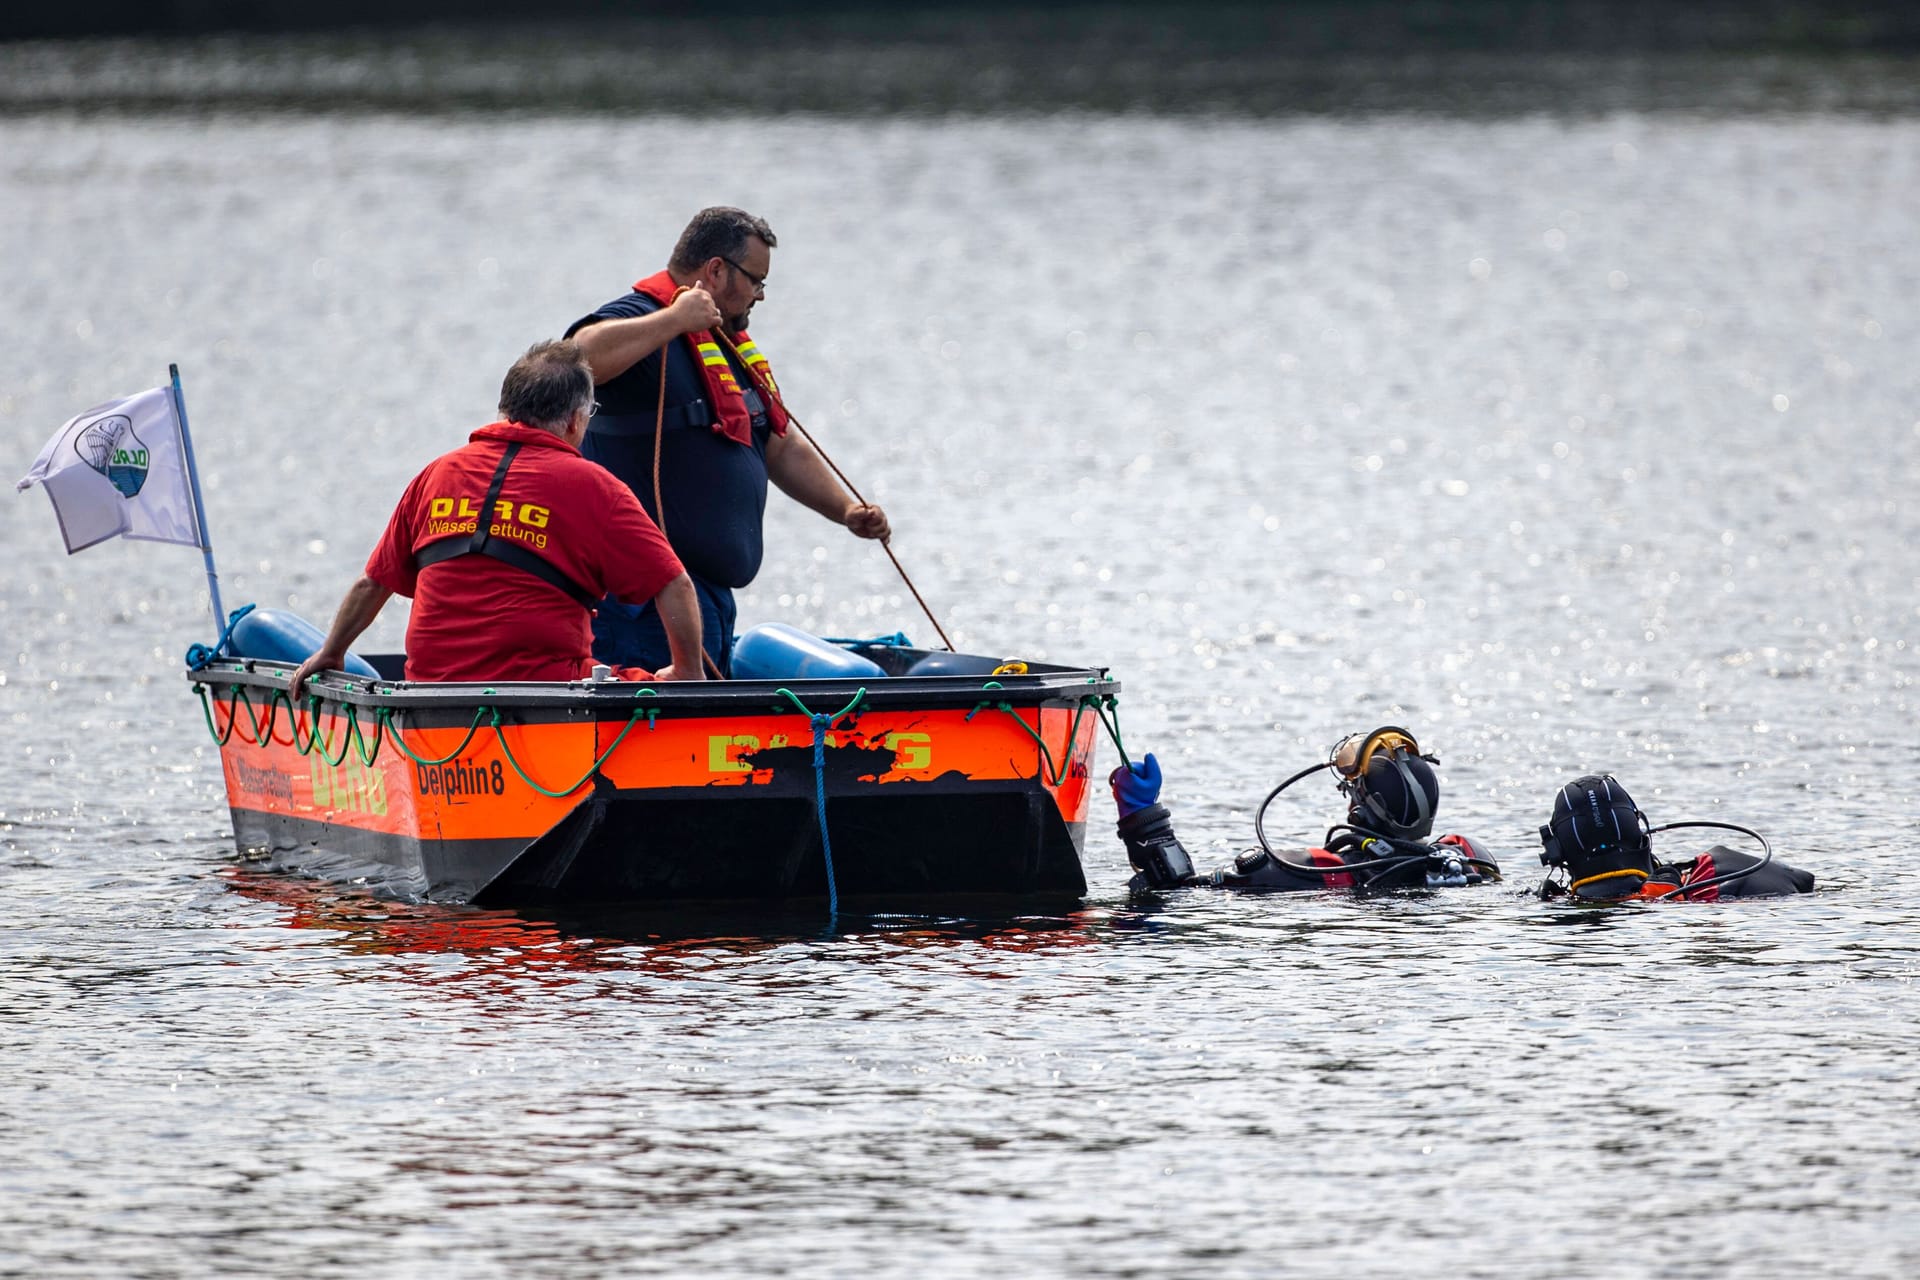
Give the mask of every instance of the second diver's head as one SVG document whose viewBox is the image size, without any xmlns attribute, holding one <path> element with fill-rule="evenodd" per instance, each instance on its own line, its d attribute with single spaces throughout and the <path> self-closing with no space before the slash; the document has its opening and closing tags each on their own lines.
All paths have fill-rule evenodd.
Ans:
<svg viewBox="0 0 1920 1280">
<path fill-rule="evenodd" d="M 1611 775 L 1596 774 L 1579 777 L 1562 788 L 1556 797 L 1548 824 L 1540 828 L 1543 866 L 1564 868 L 1569 877 L 1568 887 L 1574 897 L 1592 900 L 1609 900 L 1637 895 L 1653 870 L 1649 823 L 1631 797 Z"/>
<path fill-rule="evenodd" d="M 1352 735 L 1335 746 L 1332 759 L 1342 793 L 1349 799 L 1349 824 L 1394 840 L 1425 841 L 1432 832 L 1439 796 L 1439 784 L 1432 767 L 1433 758 L 1422 754 L 1410 731 L 1394 726 L 1385 726 L 1366 734 Z"/>
</svg>

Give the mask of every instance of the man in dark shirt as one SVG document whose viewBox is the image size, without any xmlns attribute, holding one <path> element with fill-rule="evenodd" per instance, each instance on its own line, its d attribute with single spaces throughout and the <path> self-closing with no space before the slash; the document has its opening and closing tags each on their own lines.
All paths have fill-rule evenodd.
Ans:
<svg viewBox="0 0 1920 1280">
<path fill-rule="evenodd" d="M 762 528 L 768 481 L 804 505 L 862 537 L 886 540 L 891 532 L 883 510 L 852 499 L 805 436 L 792 431 L 769 366 L 746 333 L 752 308 L 764 296 L 775 236 L 764 220 L 730 207 L 705 208 L 687 225 L 664 271 L 637 282 L 632 291 L 574 322 L 567 332 L 587 353 L 600 403 L 582 451 L 630 485 L 685 565 L 699 597 L 707 654 L 722 675 L 729 671 L 735 614 L 732 591 L 753 581 L 763 558 Z M 594 619 L 594 654 L 601 662 L 647 667 L 666 661 L 665 634 L 653 604 L 632 607 L 608 600 Z"/>
</svg>

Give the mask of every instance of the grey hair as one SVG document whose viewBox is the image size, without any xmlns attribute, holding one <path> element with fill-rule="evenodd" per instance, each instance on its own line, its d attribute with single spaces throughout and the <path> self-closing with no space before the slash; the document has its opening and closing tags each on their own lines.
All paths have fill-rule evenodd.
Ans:
<svg viewBox="0 0 1920 1280">
<path fill-rule="evenodd" d="M 594 391 L 593 377 L 583 349 L 571 340 L 537 342 L 513 364 L 503 380 L 498 410 L 503 419 L 560 434 L 576 412 L 592 403 Z"/>
</svg>

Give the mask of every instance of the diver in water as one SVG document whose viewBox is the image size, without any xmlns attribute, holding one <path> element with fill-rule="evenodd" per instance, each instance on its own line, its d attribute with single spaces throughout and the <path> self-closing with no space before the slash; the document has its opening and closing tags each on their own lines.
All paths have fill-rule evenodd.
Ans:
<svg viewBox="0 0 1920 1280">
<path fill-rule="evenodd" d="M 1770 844 L 1756 832 L 1735 824 L 1705 820 L 1679 821 L 1653 827 L 1623 787 L 1610 775 L 1585 775 L 1564 786 L 1556 797 L 1549 823 L 1540 828 L 1542 864 L 1552 869 L 1539 892 L 1543 899 L 1562 898 L 1595 902 L 1668 898 L 1691 901 L 1786 895 L 1813 891 L 1813 874 L 1774 860 Z M 1716 844 L 1689 860 L 1673 863 L 1657 861 L 1652 851 L 1653 834 L 1692 827 L 1731 831 L 1753 838 L 1763 851 L 1759 857 Z"/>
<path fill-rule="evenodd" d="M 1115 770 L 1109 779 L 1120 813 L 1118 829 L 1136 873 L 1128 883 L 1133 891 L 1195 885 L 1260 891 L 1347 888 L 1366 890 L 1462 886 L 1501 878 L 1497 864 L 1474 839 L 1453 833 L 1430 839 L 1439 795 L 1434 756 L 1424 755 L 1409 730 L 1387 725 L 1367 734 L 1353 734 L 1334 746 L 1329 759 L 1287 778 L 1270 792 L 1255 815 L 1257 846 L 1210 873 L 1198 875 L 1174 832 L 1169 812 L 1158 803 L 1162 777 L 1154 755 Z M 1264 813 L 1282 791 L 1322 770 L 1332 770 L 1348 803 L 1347 819 L 1328 828 L 1323 845 L 1290 857 L 1271 848 L 1264 830 Z"/>
</svg>

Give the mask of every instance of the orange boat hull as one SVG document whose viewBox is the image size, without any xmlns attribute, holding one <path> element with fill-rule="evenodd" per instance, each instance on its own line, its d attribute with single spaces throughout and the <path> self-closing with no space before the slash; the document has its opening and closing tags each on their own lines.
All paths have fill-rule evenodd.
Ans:
<svg viewBox="0 0 1920 1280">
<path fill-rule="evenodd" d="M 191 674 L 220 747 L 237 844 L 244 856 L 413 898 L 505 904 L 812 898 L 835 890 L 841 896 L 920 900 L 981 893 L 1077 898 L 1086 892 L 1080 860 L 1097 730 L 1119 687 L 1100 671 L 1054 668 L 1016 676 L 876 680 L 866 687 L 843 680 L 640 686 L 617 684 L 435 686 L 329 678 L 315 684 L 319 703 L 287 701 L 285 663 L 226 659 Z"/>
</svg>

